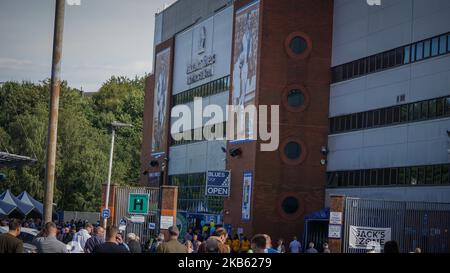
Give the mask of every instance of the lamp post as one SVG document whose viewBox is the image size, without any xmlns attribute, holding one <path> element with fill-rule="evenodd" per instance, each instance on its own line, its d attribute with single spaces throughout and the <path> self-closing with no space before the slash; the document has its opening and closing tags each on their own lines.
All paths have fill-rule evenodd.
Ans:
<svg viewBox="0 0 450 273">
<path fill-rule="evenodd" d="M 112 132 L 111 143 L 110 153 L 109 162 L 108 172 L 107 187 L 106 191 L 105 208 L 108 209 L 109 207 L 110 183 L 111 184 L 112 165 L 113 161 L 114 142 L 115 140 L 115 131 L 117 128 L 126 127 L 132 127 L 132 125 L 130 124 L 121 123 L 119 122 L 115 121 L 111 123 Z M 104 218 L 104 221 L 103 226 L 106 230 L 107 222 L 107 218 Z"/>
</svg>

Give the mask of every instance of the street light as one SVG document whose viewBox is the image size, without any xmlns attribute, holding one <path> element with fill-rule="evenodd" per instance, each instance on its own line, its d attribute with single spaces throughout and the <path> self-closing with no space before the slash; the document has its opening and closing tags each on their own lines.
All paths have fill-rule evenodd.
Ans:
<svg viewBox="0 0 450 273">
<path fill-rule="evenodd" d="M 109 196 L 110 192 L 111 176 L 112 171 L 113 153 L 114 148 L 115 132 L 116 128 L 127 127 L 133 127 L 131 126 L 133 125 L 129 124 L 122 123 L 115 121 L 111 123 L 112 133 L 111 144 L 109 161 L 108 176 L 106 194 L 105 204 L 105 208 L 108 209 L 109 207 Z M 106 230 L 107 222 L 107 218 L 104 218 L 104 221 L 103 226 Z"/>
</svg>

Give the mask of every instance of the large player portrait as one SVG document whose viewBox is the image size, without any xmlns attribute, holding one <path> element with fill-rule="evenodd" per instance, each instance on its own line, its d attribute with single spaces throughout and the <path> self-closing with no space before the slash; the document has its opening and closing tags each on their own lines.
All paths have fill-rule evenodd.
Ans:
<svg viewBox="0 0 450 273">
<path fill-rule="evenodd" d="M 165 129 L 167 107 L 168 103 L 168 93 L 170 65 L 170 47 L 160 52 L 156 55 L 155 70 L 155 82 L 154 97 L 153 120 L 152 148 L 152 152 L 162 152 L 165 146 L 165 142 L 167 141 L 166 128 Z"/>
<path fill-rule="evenodd" d="M 255 1 L 249 5 L 240 9 L 236 13 L 234 31 L 233 58 L 232 101 L 233 106 L 243 107 L 255 104 L 257 64 L 258 48 L 259 20 L 259 1 Z M 249 119 L 246 124 L 245 117 L 242 113 L 238 117 L 240 126 L 237 128 L 238 134 L 250 134 L 253 129 L 253 120 Z M 251 139 L 253 137 L 249 135 Z"/>
</svg>

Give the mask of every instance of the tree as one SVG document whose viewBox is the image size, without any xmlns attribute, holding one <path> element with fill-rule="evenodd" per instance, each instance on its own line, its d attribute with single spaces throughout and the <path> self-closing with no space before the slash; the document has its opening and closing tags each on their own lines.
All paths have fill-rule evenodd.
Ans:
<svg viewBox="0 0 450 273">
<path fill-rule="evenodd" d="M 140 169 L 139 161 L 142 133 L 144 94 L 144 78 L 129 79 L 124 77 L 111 77 L 93 97 L 85 96 L 81 91 L 68 87 L 66 82 L 62 82 L 61 91 L 55 180 L 55 201 L 63 210 L 96 211 L 100 210 L 101 185 L 106 181 L 110 139 L 109 124 L 115 120 L 133 124 L 133 128 L 123 128 L 118 131 L 114 157 L 113 182 L 121 184 L 133 184 L 138 181 Z M 10 189 L 17 194 L 25 190 L 40 200 L 43 200 L 44 191 L 49 92 L 49 80 L 37 83 L 25 83 L 7 82 L 0 87 L 0 149 L 14 153 L 36 157 L 37 163 L 31 166 L 3 169 L 0 171 L 8 177 L 0 185 L 0 191 Z"/>
</svg>

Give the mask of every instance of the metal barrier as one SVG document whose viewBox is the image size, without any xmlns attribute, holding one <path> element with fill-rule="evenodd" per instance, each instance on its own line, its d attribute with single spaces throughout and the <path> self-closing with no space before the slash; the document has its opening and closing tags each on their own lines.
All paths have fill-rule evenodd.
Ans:
<svg viewBox="0 0 450 273">
<path fill-rule="evenodd" d="M 116 191 L 115 214 L 115 225 L 120 226 L 121 219 L 127 219 L 127 223 L 125 231 L 125 234 L 130 233 L 134 233 L 140 237 L 140 241 L 144 242 L 157 235 L 159 231 L 159 214 L 158 205 L 160 196 L 159 195 L 160 191 L 159 188 L 141 187 L 131 187 L 126 186 L 122 187 L 118 187 Z M 128 208 L 129 194 L 132 193 L 149 194 L 149 214 L 144 215 L 145 223 L 132 223 L 130 218 L 134 215 L 128 213 Z"/>
<path fill-rule="evenodd" d="M 350 226 L 378 228 L 391 228 L 391 239 L 397 242 L 402 253 L 414 251 L 417 247 L 426 253 L 446 253 L 450 252 L 450 204 L 442 203 L 408 202 L 377 200 L 371 200 L 347 197 L 345 201 L 344 224 L 343 253 L 356 253 L 367 252 L 367 249 L 358 249 L 349 247 Z"/>
</svg>

